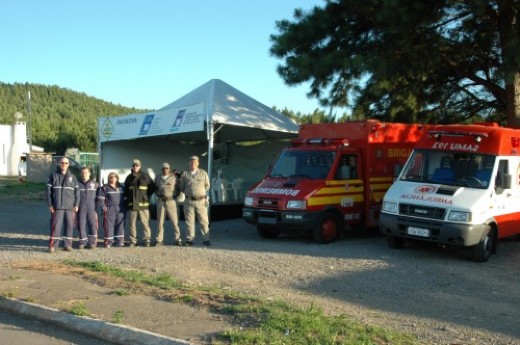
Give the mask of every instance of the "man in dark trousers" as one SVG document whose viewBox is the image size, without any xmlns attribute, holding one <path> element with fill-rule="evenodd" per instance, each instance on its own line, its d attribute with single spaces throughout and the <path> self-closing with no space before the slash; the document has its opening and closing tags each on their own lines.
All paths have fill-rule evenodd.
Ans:
<svg viewBox="0 0 520 345">
<path fill-rule="evenodd" d="M 88 167 L 84 166 L 81 170 L 81 177 L 78 183 L 80 192 L 80 199 L 79 210 L 77 214 L 77 226 L 79 233 L 79 249 L 83 249 L 86 245 L 90 248 L 95 248 L 97 243 L 98 231 L 98 216 L 96 210 L 96 202 L 99 185 L 97 182 L 90 179 L 91 174 Z"/>
<path fill-rule="evenodd" d="M 78 183 L 76 178 L 69 170 L 69 162 L 68 158 L 64 157 L 60 161 L 57 171 L 50 175 L 47 184 L 46 193 L 48 206 L 51 214 L 49 248 L 49 252 L 54 253 L 59 247 L 60 241 L 63 235 L 64 249 L 66 251 L 71 251 L 72 247 L 74 220 L 75 214 L 78 210 L 80 199 L 80 193 Z M 62 235 L 62 227 L 65 226 L 64 234 Z"/>
<path fill-rule="evenodd" d="M 149 175 L 141 171 L 141 162 L 137 159 L 133 159 L 131 172 L 125 179 L 124 185 L 127 207 L 130 216 L 129 235 L 130 243 L 128 244 L 132 247 L 137 244 L 137 218 L 140 218 L 143 229 L 143 235 L 142 242 L 143 246 L 149 247 L 150 245 L 151 232 L 149 224 L 149 202 L 150 196 L 154 193 L 155 187 L 154 183 Z"/>
</svg>

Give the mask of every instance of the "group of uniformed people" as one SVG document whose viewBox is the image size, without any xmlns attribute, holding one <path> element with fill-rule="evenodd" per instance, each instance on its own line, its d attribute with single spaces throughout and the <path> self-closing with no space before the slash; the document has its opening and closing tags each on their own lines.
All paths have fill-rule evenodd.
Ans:
<svg viewBox="0 0 520 345">
<path fill-rule="evenodd" d="M 208 173 L 199 167 L 199 157 L 191 156 L 189 162 L 189 169 L 178 175 L 170 167 L 169 163 L 163 163 L 161 173 L 153 181 L 149 175 L 141 170 L 141 163 L 137 158 L 132 161 L 131 173 L 127 176 L 123 184 L 120 184 L 118 174 L 112 171 L 108 176 L 108 182 L 102 186 L 90 178 L 90 170 L 86 167 L 82 168 L 80 181 L 69 171 L 69 159 L 64 157 L 60 160 L 58 169 L 49 176 L 47 187 L 47 203 L 51 213 L 49 251 L 54 254 L 63 240 L 63 250 L 72 251 L 74 226 L 78 228 L 79 236 L 78 248 L 96 248 L 98 241 L 98 212 L 102 213 L 104 230 L 103 243 L 105 248 L 125 246 L 125 220 L 129 218 L 129 239 L 128 246 L 133 247 L 138 244 L 137 221 L 139 217 L 143 230 L 140 244 L 148 248 L 151 244 L 151 230 L 149 224 L 149 216 L 150 197 L 155 193 L 157 197 L 157 229 L 154 246 L 163 245 L 165 216 L 169 216 L 173 226 L 176 246 L 190 246 L 194 244 L 196 219 L 199 221 L 203 246 L 210 246 L 208 213 L 209 201 L 207 196 L 210 188 Z M 182 203 L 186 226 L 186 241 L 182 242 L 178 219 L 177 202 Z"/>
</svg>

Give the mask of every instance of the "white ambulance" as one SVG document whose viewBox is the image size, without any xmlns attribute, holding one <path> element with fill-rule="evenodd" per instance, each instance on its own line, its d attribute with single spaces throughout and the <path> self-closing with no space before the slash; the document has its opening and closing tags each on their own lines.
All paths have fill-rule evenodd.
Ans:
<svg viewBox="0 0 520 345">
<path fill-rule="evenodd" d="M 439 125 L 428 130 L 417 143 L 398 179 L 394 182 L 384 197 L 379 227 L 381 232 L 387 236 L 388 245 L 393 248 L 402 248 L 408 239 L 427 241 L 447 245 L 470 247 L 474 260 L 481 262 L 487 261 L 492 253 L 496 253 L 497 240 L 515 235 L 520 233 L 520 129 L 503 128 L 494 123 L 482 123 L 471 125 Z"/>
</svg>

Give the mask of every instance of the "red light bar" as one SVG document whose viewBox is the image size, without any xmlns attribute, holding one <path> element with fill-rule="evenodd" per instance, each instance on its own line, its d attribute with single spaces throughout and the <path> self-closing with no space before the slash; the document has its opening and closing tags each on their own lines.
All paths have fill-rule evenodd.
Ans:
<svg viewBox="0 0 520 345">
<path fill-rule="evenodd" d="M 340 138 L 342 139 L 336 138 L 331 139 L 327 138 L 311 138 L 307 139 L 299 138 L 295 138 L 297 139 L 292 139 L 291 142 L 293 146 L 297 146 L 305 144 L 314 145 L 336 145 L 347 146 L 349 145 L 349 141 L 348 139 Z"/>
</svg>

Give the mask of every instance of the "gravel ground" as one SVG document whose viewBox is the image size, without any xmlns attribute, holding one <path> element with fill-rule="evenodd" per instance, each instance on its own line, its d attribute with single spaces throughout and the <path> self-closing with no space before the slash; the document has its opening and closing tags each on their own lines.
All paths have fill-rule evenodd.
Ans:
<svg viewBox="0 0 520 345">
<path fill-rule="evenodd" d="M 240 219 L 215 222 L 211 225 L 213 247 L 203 248 L 198 241 L 193 248 L 180 248 L 168 245 L 160 248 L 113 248 L 109 250 L 73 251 L 72 257 L 82 260 L 98 260 L 121 267 L 139 268 L 145 271 L 169 273 L 188 283 L 215 285 L 272 298 L 288 300 L 305 305 L 316 303 L 328 312 L 348 314 L 363 322 L 413 333 L 423 344 L 520 344 L 520 241 L 512 240 L 500 241 L 497 255 L 482 264 L 472 262 L 466 253 L 451 249 L 423 245 L 409 246 L 402 250 L 393 250 L 387 247 L 385 239 L 377 234 L 352 235 L 333 244 L 317 245 L 307 236 L 282 236 L 274 240 L 263 240 L 258 237 L 254 227 Z M 0 259 L 9 261 L 32 260 L 60 260 L 64 256 L 46 254 L 49 214 L 42 201 L 27 201 L 13 205 L 6 201 L 0 201 Z M 171 226 L 168 224 L 165 242 L 173 243 Z M 185 226 L 181 221 L 181 232 Z"/>
</svg>

